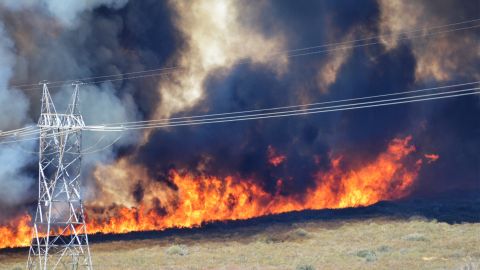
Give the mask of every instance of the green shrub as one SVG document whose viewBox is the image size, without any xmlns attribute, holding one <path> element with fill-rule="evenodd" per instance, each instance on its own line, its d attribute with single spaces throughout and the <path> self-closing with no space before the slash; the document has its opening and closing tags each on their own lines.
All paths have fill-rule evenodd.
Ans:
<svg viewBox="0 0 480 270">
<path fill-rule="evenodd" d="M 375 252 L 370 250 L 359 250 L 356 255 L 359 257 L 364 258 L 367 262 L 371 262 L 377 260 L 377 256 Z"/>
<path fill-rule="evenodd" d="M 170 255 L 178 255 L 183 256 L 188 255 L 188 250 L 186 246 L 184 245 L 172 245 L 174 246 L 170 246 L 166 251 L 167 254 Z"/>
<path fill-rule="evenodd" d="M 305 230 L 301 228 L 297 228 L 299 229 L 294 230 L 291 234 L 298 237 L 305 237 L 309 235 L 309 233 Z"/>
<path fill-rule="evenodd" d="M 315 270 L 315 269 L 312 265 L 308 264 L 304 264 L 306 265 L 300 265 L 296 267 L 296 270 Z"/>
<path fill-rule="evenodd" d="M 392 247 L 385 245 L 380 246 L 377 250 L 377 251 L 382 252 L 388 252 L 392 251 Z"/>
</svg>

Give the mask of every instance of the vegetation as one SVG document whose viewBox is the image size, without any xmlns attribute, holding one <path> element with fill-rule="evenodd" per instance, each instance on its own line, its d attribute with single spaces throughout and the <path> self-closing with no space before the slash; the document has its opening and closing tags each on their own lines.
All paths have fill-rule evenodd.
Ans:
<svg viewBox="0 0 480 270">
<path fill-rule="evenodd" d="M 129 269 L 200 270 L 204 269 L 219 270 L 264 270 L 288 269 L 295 270 L 330 269 L 480 269 L 480 224 L 468 223 L 451 225 L 434 221 L 422 220 L 390 220 L 377 218 L 354 221 L 322 221 L 291 224 L 276 224 L 252 226 L 232 231 L 223 230 L 203 233 L 193 233 L 164 237 L 159 239 L 97 243 L 92 245 L 93 259 L 97 269 L 111 270 L 116 269 Z M 0 251 L 0 269 L 11 270 L 25 267 L 26 252 L 13 252 L 7 253 Z"/>
<path fill-rule="evenodd" d="M 372 262 L 377 260 L 377 256 L 375 252 L 370 250 L 361 250 L 357 252 L 357 256 L 363 258 L 368 262 Z"/>
<path fill-rule="evenodd" d="M 404 235 L 404 240 L 411 241 L 428 241 L 428 240 L 423 234 L 419 233 L 411 233 L 413 234 L 409 234 L 405 236 Z"/>
<path fill-rule="evenodd" d="M 297 267 L 296 270 L 315 270 L 315 268 L 311 265 L 301 265 Z"/>
<path fill-rule="evenodd" d="M 184 245 L 174 245 L 170 247 L 165 252 L 169 255 L 178 255 L 183 256 L 188 255 L 188 250 L 186 246 Z"/>
</svg>

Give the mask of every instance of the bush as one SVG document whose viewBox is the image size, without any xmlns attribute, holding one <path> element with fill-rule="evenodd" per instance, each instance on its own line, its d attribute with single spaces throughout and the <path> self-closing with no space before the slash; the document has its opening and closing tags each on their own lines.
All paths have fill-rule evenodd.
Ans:
<svg viewBox="0 0 480 270">
<path fill-rule="evenodd" d="M 308 236 L 308 232 L 305 230 L 301 228 L 299 228 L 295 230 L 292 233 L 292 235 L 299 237 L 304 237 Z"/>
<path fill-rule="evenodd" d="M 368 250 L 359 250 L 356 255 L 359 257 L 364 258 L 367 262 L 371 262 L 376 260 L 377 258 L 376 253 L 374 251 Z"/>
<path fill-rule="evenodd" d="M 308 264 L 304 264 L 306 265 L 300 265 L 296 267 L 296 270 L 315 270 L 315 269 L 312 265 Z"/>
<path fill-rule="evenodd" d="M 382 252 L 388 252 L 392 251 L 392 248 L 389 246 L 384 245 L 380 246 L 377 250 L 377 251 Z"/>
<path fill-rule="evenodd" d="M 284 241 L 278 236 L 272 235 L 268 235 L 266 236 L 261 238 L 260 241 L 265 243 L 268 244 L 279 243 Z"/>
<path fill-rule="evenodd" d="M 188 250 L 186 246 L 184 245 L 172 245 L 174 246 L 170 246 L 166 251 L 167 254 L 170 255 L 179 255 L 181 256 L 188 255 Z"/>
</svg>

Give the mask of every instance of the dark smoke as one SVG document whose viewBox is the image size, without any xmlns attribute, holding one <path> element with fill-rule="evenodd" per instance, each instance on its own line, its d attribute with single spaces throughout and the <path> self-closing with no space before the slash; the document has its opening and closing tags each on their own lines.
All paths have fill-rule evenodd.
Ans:
<svg viewBox="0 0 480 270">
<path fill-rule="evenodd" d="M 120 156 L 128 156 L 131 162 L 144 165 L 155 179 L 168 182 L 171 168 L 202 174 L 250 179 L 260 182 L 268 192 L 276 193 L 278 179 L 286 180 L 281 193 L 297 194 L 314 185 L 313 176 L 319 170 L 329 170 L 331 154 L 341 154 L 351 166 L 374 158 L 393 137 L 411 135 L 420 152 L 440 154 L 440 160 L 423 168 L 415 189 L 415 196 L 458 189 L 480 189 L 480 101 L 473 97 L 452 100 L 289 118 L 156 130 L 147 143 L 137 148 L 140 134 L 127 134 L 108 151 L 85 157 L 86 197 L 92 200 L 91 170 L 98 164 L 112 162 Z M 19 1 L 8 0 L 0 3 L 0 113 L 10 117 L 0 117 L 0 129 L 9 129 L 36 122 L 40 108 L 40 92 L 8 89 L 7 85 L 35 82 L 47 79 L 52 81 L 101 75 L 126 73 L 173 65 L 178 52 L 187 42 L 175 24 L 176 15 L 167 1 L 125 1 L 103 0 L 83 2 L 43 0 L 36 4 L 23 4 Z M 335 81 L 323 90 L 318 83 L 318 71 L 330 61 L 329 55 L 321 54 L 289 59 L 286 73 L 279 75 L 265 65 L 250 63 L 236 66 L 228 72 L 212 72 L 204 84 L 205 98 L 191 109 L 181 112 L 178 116 L 245 110 L 362 96 L 479 79 L 480 60 L 468 56 L 472 52 L 457 51 L 459 56 L 468 58 L 468 64 L 462 67 L 446 81 L 439 83 L 431 79 L 417 80 L 415 71 L 419 64 L 413 42 L 403 41 L 391 50 L 381 43 L 373 46 L 356 48 L 349 53 L 337 72 Z M 244 1 L 245 13 L 237 19 L 268 37 L 281 32 L 285 37 L 286 48 L 293 49 L 380 34 L 381 1 L 305 1 L 268 1 L 263 9 L 254 1 Z M 159 76 L 144 79 L 116 81 L 82 88 L 82 109 L 88 124 L 151 119 L 162 97 L 157 92 Z M 36 193 L 36 176 L 35 159 L 15 148 L 0 147 L 0 222 L 34 204 Z M 427 19 L 433 25 L 439 24 L 435 19 L 442 18 L 445 23 L 476 18 L 480 12 L 479 1 L 423 0 Z M 268 161 L 269 146 L 287 158 L 280 166 L 272 166 Z M 61 104 L 70 95 L 70 87 L 52 90 L 55 100 Z M 478 29 L 452 34 L 452 41 L 468 37 L 479 40 Z M 142 201 L 145 190 L 132 179 L 132 193 L 137 202 Z M 96 143 L 102 135 L 86 135 L 85 148 Z M 114 141 L 116 134 L 101 139 L 106 143 Z M 21 146 L 27 151 L 36 151 L 33 144 Z"/>
<path fill-rule="evenodd" d="M 16 128 L 37 122 L 40 106 L 40 91 L 5 90 L 8 82 L 15 84 L 34 83 L 47 79 L 51 81 L 64 80 L 111 74 L 117 74 L 155 68 L 166 64 L 179 42 L 172 24 L 167 4 L 163 2 L 153 1 L 135 1 L 127 4 L 126 0 L 99 0 L 86 3 L 44 0 L 42 3 L 9 1 L 0 3 L 0 52 L 3 62 L 0 71 L 0 112 L 4 115 L 0 120 L 0 131 Z M 112 83 L 85 86 L 81 88 L 81 109 L 87 124 L 129 121 L 148 118 L 154 111 L 159 98 L 155 90 L 158 78 L 147 78 L 140 80 L 116 81 Z M 0 186 L 5 195 L 0 194 L 0 221 L 6 215 L 14 214 L 25 211 L 24 207 L 33 204 L 37 193 L 36 141 L 25 145 L 9 147 L 2 146 L 0 150 L 0 159 L 9 161 L 0 163 Z M 84 175 L 88 178 L 93 167 L 101 163 L 108 163 L 116 159 L 118 150 L 127 150 L 137 143 L 138 134 L 129 133 L 123 135 L 115 145 L 108 150 L 84 156 Z M 110 143 L 116 139 L 118 134 L 91 134 L 84 134 L 84 149 L 94 146 L 101 147 Z M 72 91 L 71 86 L 65 86 L 60 89 L 51 89 L 58 111 L 63 111 Z M 88 199 L 92 193 L 93 185 L 87 178 L 85 194 Z"/>
<path fill-rule="evenodd" d="M 438 192 L 455 189 L 479 188 L 479 143 L 478 136 L 480 121 L 473 118 L 479 115 L 480 109 L 476 98 L 459 98 L 458 100 L 404 105 L 390 107 L 275 120 L 261 120 L 256 122 L 219 124 L 196 127 L 182 127 L 169 130 L 158 130 L 132 160 L 145 165 L 150 170 L 153 177 L 164 178 L 171 167 L 195 172 L 222 176 L 231 175 L 258 181 L 270 192 L 276 192 L 276 183 L 279 178 L 286 180 L 285 193 L 300 193 L 314 184 L 314 173 L 329 166 L 329 153 L 350 153 L 345 158 L 353 164 L 357 161 L 372 159 L 385 148 L 390 139 L 399 136 L 413 135 L 415 145 L 427 153 L 438 153 L 441 157 L 438 163 L 424 168 L 416 188 L 418 193 Z M 312 101 L 330 100 L 363 96 L 430 86 L 429 82 L 415 81 L 416 59 L 410 41 L 403 41 L 395 48 L 388 51 L 383 44 L 355 49 L 340 69 L 336 80 L 329 88 L 328 93 L 322 94 L 316 85 L 312 67 L 325 60 L 327 56 L 313 56 L 290 60 L 288 73 L 280 78 L 262 66 L 249 64 L 237 67 L 226 76 L 213 74 L 206 83 L 207 99 L 185 115 L 191 114 L 214 113 L 254 109 L 302 103 L 302 98 L 306 96 Z M 342 34 L 357 29 L 363 29 L 373 36 L 378 35 L 379 7 L 375 1 L 300 1 L 275 1 L 267 15 L 253 21 L 267 34 L 279 27 L 286 33 L 290 48 L 306 47 L 313 44 L 328 43 L 331 37 L 338 40 L 343 38 Z M 452 12 L 452 6 L 460 6 L 452 1 L 425 1 L 426 10 L 438 17 L 448 14 L 449 22 L 475 17 L 479 7 L 472 1 Z M 278 167 L 269 166 L 266 152 L 270 145 L 287 156 L 286 162 Z M 454 83 L 458 80 L 472 80 L 478 75 L 478 71 L 470 77 L 454 77 L 445 83 Z M 314 156 L 321 156 L 320 164 L 315 163 Z M 453 35 L 475 35 L 475 31 Z M 208 163 L 199 170 L 199 164 Z"/>
</svg>

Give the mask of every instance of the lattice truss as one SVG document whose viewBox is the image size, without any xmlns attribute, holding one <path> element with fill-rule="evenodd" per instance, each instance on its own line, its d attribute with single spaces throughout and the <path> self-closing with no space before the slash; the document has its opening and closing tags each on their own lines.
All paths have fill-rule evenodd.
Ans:
<svg viewBox="0 0 480 270">
<path fill-rule="evenodd" d="M 38 125 L 40 129 L 39 174 L 39 183 L 38 204 L 34 222 L 34 230 L 28 258 L 27 268 L 39 270 L 54 269 L 92 269 L 92 265 L 88 241 L 83 205 L 80 192 L 81 152 L 81 141 L 82 129 L 85 125 L 78 108 L 79 85 L 76 84 L 71 101 L 65 114 L 57 113 L 46 83 L 43 85 L 41 113 Z"/>
</svg>

